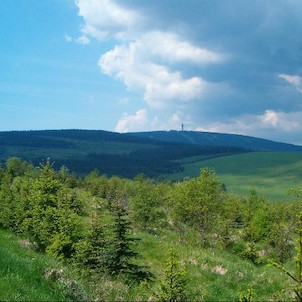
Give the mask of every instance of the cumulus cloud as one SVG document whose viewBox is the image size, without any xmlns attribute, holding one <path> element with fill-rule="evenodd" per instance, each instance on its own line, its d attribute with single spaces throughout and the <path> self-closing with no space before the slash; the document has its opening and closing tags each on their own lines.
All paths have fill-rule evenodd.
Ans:
<svg viewBox="0 0 302 302">
<path fill-rule="evenodd" d="M 157 56 L 162 58 L 170 62 L 188 62 L 200 64 L 215 63 L 220 62 L 224 60 L 226 56 L 209 50 L 205 48 L 201 48 L 196 46 L 190 42 L 183 39 L 178 35 L 176 33 L 159 31 L 151 31 L 142 36 L 139 41 L 141 47 L 141 51 L 150 55 Z"/>
<path fill-rule="evenodd" d="M 300 65 L 302 64 L 300 38 L 302 27 L 302 1 L 281 2 L 277 6 L 271 1 L 256 0 L 252 1 L 244 0 L 237 2 L 231 0 L 219 1 L 172 0 L 168 1 L 156 0 L 149 1 L 131 0 L 75 0 L 79 10 L 79 14 L 83 19 L 83 24 L 78 42 L 87 42 L 93 39 L 107 43 L 98 61 L 101 72 L 123 83 L 129 92 L 125 96 L 131 102 L 139 96 L 139 102 L 136 113 L 122 116 L 117 126 L 118 129 L 134 129 L 136 123 L 138 128 L 146 130 L 156 127 L 164 129 L 167 125 L 177 128 L 176 115 L 172 118 L 175 113 L 186 116 L 191 129 L 205 129 L 214 131 L 233 132 L 268 137 L 269 132 L 282 135 L 297 132 L 300 126 L 300 114 L 294 114 L 301 111 L 302 78 Z M 142 107 L 146 107 L 143 111 L 137 110 Z M 131 109 L 136 108 L 132 102 Z M 199 126 L 202 121 L 205 125 Z M 142 99 L 146 104 L 141 104 Z"/>
<path fill-rule="evenodd" d="M 124 113 L 120 120 L 118 122 L 115 128 L 115 131 L 119 132 L 123 132 L 140 131 L 145 129 L 146 125 L 148 122 L 147 111 L 144 109 L 140 109 L 133 115 L 129 115 L 126 113 Z"/>
<path fill-rule="evenodd" d="M 129 32 L 135 28 L 137 23 L 142 21 L 142 17 L 134 10 L 129 9 L 125 8 L 111 0 L 76 0 L 76 4 L 79 9 L 79 14 L 84 20 L 84 25 L 82 28 L 82 33 L 86 36 L 90 36 L 97 39 L 102 40 L 106 39 L 112 36 L 120 38 L 125 38 Z"/>
<path fill-rule="evenodd" d="M 273 110 L 266 110 L 263 114 L 255 115 L 246 114 L 229 120 L 225 122 L 217 122 L 208 124 L 208 125 L 196 127 L 195 130 L 200 131 L 220 132 L 225 133 L 241 134 L 243 133 L 247 135 L 264 137 L 263 138 L 279 140 L 280 136 L 287 136 L 293 143 L 302 144 L 302 138 L 297 140 L 297 133 L 300 133 L 302 129 L 302 111 L 289 113 L 281 112 L 277 112 Z"/>
<path fill-rule="evenodd" d="M 130 91 L 138 92 L 143 94 L 143 98 L 149 106 L 162 109 L 168 105 L 171 106 L 171 100 L 174 104 L 179 101 L 184 102 L 200 98 L 208 83 L 199 76 L 185 77 L 177 67 L 176 69 L 170 65 L 176 63 L 187 64 L 204 64 L 217 63 L 224 60 L 224 56 L 215 52 L 197 46 L 173 32 L 167 32 L 156 30 L 151 30 L 144 32 L 133 34 L 133 29 L 141 27 L 145 18 L 143 15 L 138 13 L 138 11 L 123 7 L 112 0 L 78 0 L 79 14 L 84 18 L 84 25 L 82 29 L 83 35 L 77 40 L 84 44 L 89 42 L 87 35 L 101 40 L 112 36 L 122 43 L 115 46 L 112 50 L 108 51 L 100 57 L 99 64 L 102 72 L 116 79 L 121 80 Z"/>
<path fill-rule="evenodd" d="M 163 108 L 167 102 L 172 100 L 176 101 L 178 100 L 185 101 L 199 97 L 206 84 L 200 77 L 193 77 L 188 79 L 184 79 L 180 72 L 172 72 L 165 66 L 146 61 L 144 56 L 140 52 L 140 46 L 136 41 L 127 46 L 116 46 L 113 50 L 106 53 L 99 59 L 99 65 L 103 73 L 114 77 L 123 81 L 130 91 L 138 91 L 143 93 L 144 99 L 150 106 L 154 107 Z"/>
<path fill-rule="evenodd" d="M 139 39 L 128 44 L 119 45 L 102 55 L 99 61 L 99 65 L 103 73 L 123 81 L 130 91 L 138 91 L 143 93 L 144 99 L 150 106 L 161 108 L 171 101 L 187 101 L 201 97 L 203 91 L 209 86 L 207 82 L 200 77 L 196 76 L 185 79 L 180 71 L 171 71 L 170 66 L 157 63 L 159 56 L 166 62 L 183 62 L 188 63 L 192 62 L 200 64 L 213 63 L 219 62 L 223 60 L 223 56 L 207 50 L 199 48 L 186 41 L 183 41 L 175 34 L 159 32 L 150 32 L 145 34 Z"/>
</svg>

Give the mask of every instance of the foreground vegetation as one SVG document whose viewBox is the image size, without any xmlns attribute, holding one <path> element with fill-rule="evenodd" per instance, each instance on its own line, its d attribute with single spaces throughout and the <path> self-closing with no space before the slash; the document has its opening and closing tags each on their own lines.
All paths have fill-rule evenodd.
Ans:
<svg viewBox="0 0 302 302">
<path fill-rule="evenodd" d="M 296 282 L 285 273 L 299 268 L 299 262 L 294 263 L 296 238 L 302 238 L 297 214 L 302 211 L 301 191 L 293 190 L 298 201 L 271 203 L 251 189 L 244 198 L 229 195 L 213 170 L 205 169 L 195 178 L 176 183 L 156 182 L 140 174 L 134 180 L 100 175 L 95 171 L 83 178 L 77 178 L 64 167 L 55 172 L 50 159 L 36 168 L 18 158 L 10 158 L 0 171 L 0 235 L 1 271 L 0 286 L 2 294 L 1 300 L 120 300 L 179 301 L 183 300 L 202 301 L 236 301 L 247 299 L 258 301 L 295 300 Z M 15 290 L 9 290 L 14 279 Z M 273 263 L 274 267 L 268 267 L 267 263 Z"/>
<path fill-rule="evenodd" d="M 62 266 L 62 264 L 52 257 L 39 253 L 34 250 L 34 246 L 27 239 L 23 239 L 7 231 L 0 230 L 0 301 L 61 301 L 72 300 L 80 297 L 84 297 L 84 292 L 81 292 L 80 286 L 75 279 L 72 278 L 67 268 Z"/>
</svg>

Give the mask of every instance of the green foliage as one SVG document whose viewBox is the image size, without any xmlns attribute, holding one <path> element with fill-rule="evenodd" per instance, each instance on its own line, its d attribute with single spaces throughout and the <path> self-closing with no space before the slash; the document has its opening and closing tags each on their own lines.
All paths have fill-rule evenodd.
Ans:
<svg viewBox="0 0 302 302">
<path fill-rule="evenodd" d="M 71 295 L 70 289 L 69 285 L 73 279 L 69 277 L 69 283 L 65 282 L 64 290 L 62 290 L 62 282 L 56 278 L 51 279 L 47 278 L 47 272 L 53 270 L 59 271 L 63 270 L 60 264 L 51 257 L 33 251 L 27 240 L 18 238 L 11 233 L 7 231 L 0 230 L 0 301 L 63 301 L 80 300 L 84 295 Z"/>
<path fill-rule="evenodd" d="M 259 196 L 253 187 L 249 192 L 248 199 L 247 197 L 246 204 L 244 213 L 245 235 L 245 239 L 250 242 L 255 241 L 255 242 L 259 241 L 267 236 L 269 227 L 269 223 L 270 221 L 268 215 L 268 208 L 264 198 Z"/>
<path fill-rule="evenodd" d="M 159 291 L 156 295 L 157 301 L 166 302 L 176 302 L 185 301 L 188 299 L 187 292 L 187 285 L 188 281 L 186 272 L 180 268 L 180 263 L 177 258 L 176 253 L 174 249 L 170 249 L 163 278 L 161 282 Z"/>
<path fill-rule="evenodd" d="M 39 246 L 40 250 L 61 259 L 65 259 L 76 268 L 92 294 L 89 300 L 147 300 L 156 287 L 159 300 L 166 301 L 177 301 L 184 298 L 228 301 L 238 299 L 238 288 L 247 288 L 251 283 L 257 291 L 257 299 L 264 300 L 272 299 L 272 295 L 288 282 L 264 266 L 257 265 L 261 256 L 271 257 L 287 266 L 288 260 L 292 255 L 292 243 L 297 222 L 292 218 L 302 206 L 302 202 L 271 204 L 252 190 L 247 198 L 238 198 L 223 191 L 220 182 L 212 169 L 202 170 L 198 178 L 184 181 L 176 184 L 155 182 L 140 174 L 134 181 L 123 178 L 100 176 L 96 171 L 83 180 L 76 179 L 72 186 L 69 182 L 69 171 L 64 167 L 57 173 L 49 160 L 38 168 L 17 174 L 17 169 L 0 169 L 0 227 L 10 229 L 31 239 L 31 246 Z M 160 287 L 156 282 L 136 282 L 150 278 L 151 274 L 147 272 L 146 266 L 155 277 L 161 276 L 165 254 L 172 245 L 186 262 L 187 275 L 182 275 L 180 263 L 175 254 L 170 254 Z M 71 299 L 73 292 L 79 298 L 80 287 L 56 270 L 49 269 L 51 279 L 61 280 L 62 289 Z M 250 299 L 249 292 L 243 292 L 241 296 Z M 183 230 L 182 234 L 177 233 L 175 226 Z M 243 256 L 252 261 L 245 261 L 239 256 Z"/>
<path fill-rule="evenodd" d="M 104 228 L 100 210 L 95 206 L 92 212 L 89 222 L 88 231 L 84 235 L 84 236 L 76 245 L 76 261 L 78 265 L 82 267 L 98 274 L 103 273 L 105 269 L 106 240 L 104 232 Z"/>
<path fill-rule="evenodd" d="M 143 180 L 139 181 L 136 181 L 136 187 L 135 194 L 130 201 L 131 205 L 133 222 L 137 224 L 140 228 L 144 230 L 152 233 L 156 233 L 156 229 L 162 225 L 165 218 L 165 214 L 163 208 L 163 201 L 164 197 L 159 187 L 154 184 L 151 180 Z"/>
<path fill-rule="evenodd" d="M 204 169 L 198 178 L 187 180 L 181 183 L 176 184 L 171 192 L 170 203 L 172 210 L 172 216 L 175 222 L 187 223 L 199 230 L 203 244 L 205 244 L 207 240 L 209 232 L 214 225 L 218 216 L 218 211 L 222 204 L 223 200 L 223 195 L 221 185 L 213 170 L 208 169 Z"/>
<path fill-rule="evenodd" d="M 295 300 L 301 302 L 302 300 L 302 214 L 301 212 L 298 216 L 298 223 L 299 221 L 297 232 L 298 230 L 298 238 L 296 248 L 296 257 L 294 258 L 295 262 L 295 272 L 292 272 L 280 264 L 274 261 L 271 261 L 271 265 L 276 267 L 290 277 L 294 284 L 291 288 L 295 296 Z"/>
<path fill-rule="evenodd" d="M 270 205 L 269 210 L 268 216 L 270 220 L 270 226 L 268 234 L 266 240 L 269 244 L 270 248 L 272 249 L 271 258 L 278 262 L 283 263 L 290 258 L 291 258 L 294 250 L 294 236 L 295 230 L 297 226 L 296 213 L 300 211 L 299 203 L 295 202 L 296 203 L 277 203 Z"/>
<path fill-rule="evenodd" d="M 86 176 L 85 177 L 83 181 L 83 184 L 86 189 L 87 189 L 94 195 L 104 198 L 106 197 L 106 193 L 107 181 L 108 181 L 106 177 L 100 177 L 99 175 L 99 171 L 95 169 Z"/>
<path fill-rule="evenodd" d="M 225 248 L 229 248 L 233 247 L 241 236 L 242 231 L 244 227 L 244 205 L 241 199 L 237 197 L 233 196 L 225 196 L 224 202 L 221 205 L 218 218 L 213 230 L 217 235 L 217 243 L 221 245 Z"/>
<path fill-rule="evenodd" d="M 262 262 L 262 260 L 259 255 L 257 251 L 256 246 L 254 242 L 249 242 L 251 243 L 248 243 L 246 248 L 241 254 L 243 257 L 249 260 L 254 264 L 261 264 Z"/>
<path fill-rule="evenodd" d="M 12 157 L 6 160 L 6 171 L 13 177 L 19 176 L 23 176 L 26 172 L 30 172 L 33 168 L 33 166 L 30 162 L 21 160 L 20 158 L 16 157 Z"/>
<path fill-rule="evenodd" d="M 254 291 L 251 286 L 250 288 L 248 288 L 246 292 L 241 291 L 239 295 L 239 301 L 242 302 L 250 302 L 254 299 L 252 299 L 254 294 Z"/>
<path fill-rule="evenodd" d="M 134 244 L 138 239 L 131 236 L 131 229 L 130 222 L 128 219 L 128 214 L 125 208 L 120 202 L 120 200 L 116 200 L 112 206 L 112 210 L 113 222 L 106 228 L 109 232 L 109 237 L 107 241 L 107 251 L 106 258 L 105 262 L 107 271 L 112 275 L 118 275 L 123 274 L 127 275 L 140 276 L 140 274 L 144 275 L 143 272 L 139 266 L 133 263 L 133 259 L 137 258 L 139 255 L 134 249 Z"/>
<path fill-rule="evenodd" d="M 60 182 L 56 176 L 56 174 L 51 165 L 49 160 L 39 169 L 39 176 L 33 180 L 31 190 L 28 197 L 29 207 L 27 210 L 26 217 L 22 224 L 24 231 L 38 244 L 40 248 L 58 257 L 71 257 L 74 251 L 73 243 L 78 239 L 78 230 L 77 232 L 78 221 L 77 206 L 72 195 L 68 194 L 67 190 Z"/>
</svg>

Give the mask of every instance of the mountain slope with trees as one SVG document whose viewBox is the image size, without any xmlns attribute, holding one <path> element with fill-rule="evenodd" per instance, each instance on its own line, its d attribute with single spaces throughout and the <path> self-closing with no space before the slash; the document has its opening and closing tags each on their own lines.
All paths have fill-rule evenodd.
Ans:
<svg viewBox="0 0 302 302">
<path fill-rule="evenodd" d="M 84 175 L 95 169 L 99 170 L 102 174 L 113 175 L 118 175 L 126 177 L 134 177 L 141 172 L 151 177 L 157 177 L 162 174 L 180 172 L 182 168 L 181 164 L 175 161 L 175 160 L 198 155 L 206 158 L 246 152 L 245 148 L 225 146 L 201 146 L 193 144 L 172 142 L 165 142 L 148 138 L 144 138 L 111 132 L 91 130 L 45 130 L 43 131 L 24 131 L 0 132 L 0 159 L 3 163 L 8 157 L 21 157 L 26 160 L 30 160 L 36 165 L 43 160 L 49 157 L 55 162 L 55 167 L 59 169 L 63 165 L 67 166 L 70 170 L 79 174 Z"/>
<path fill-rule="evenodd" d="M 253 137 L 241 135 L 208 132 L 194 131 L 152 131 L 150 132 L 137 132 L 129 133 L 130 136 L 134 136 L 144 138 L 148 138 L 163 141 L 170 142 L 187 143 L 205 146 L 227 146 L 244 148 L 248 150 L 257 151 L 281 151 L 302 152 L 302 146 L 298 146 L 296 145 L 279 142 Z"/>
<path fill-rule="evenodd" d="M 143 173 L 150 177 L 156 177 L 166 174 L 178 173 L 183 171 L 183 162 L 192 157 L 198 156 L 200 160 L 253 151 L 291 151 L 298 152 L 302 151 L 302 147 L 244 136 L 224 134 L 187 131 L 166 131 L 133 133 L 123 134 L 112 132 L 96 130 L 42 130 L 40 131 L 20 131 L 0 132 L 0 160 L 3 164 L 7 158 L 15 156 L 31 161 L 36 165 L 43 160 L 50 157 L 57 169 L 64 165 L 74 172 L 80 175 L 85 175 L 94 169 L 99 170 L 101 174 L 116 175 L 127 177 L 135 177 L 138 173 Z"/>
</svg>

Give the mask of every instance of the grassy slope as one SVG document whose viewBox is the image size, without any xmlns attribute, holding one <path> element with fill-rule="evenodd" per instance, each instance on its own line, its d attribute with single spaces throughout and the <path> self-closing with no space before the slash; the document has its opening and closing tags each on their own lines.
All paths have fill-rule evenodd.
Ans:
<svg viewBox="0 0 302 302">
<path fill-rule="evenodd" d="M 141 239 L 139 247 L 144 259 L 143 263 L 147 264 L 155 275 L 160 279 L 163 272 L 169 248 L 174 247 L 181 260 L 181 264 L 186 268 L 188 275 L 188 288 L 190 301 L 236 301 L 240 291 L 245 291 L 252 285 L 255 291 L 254 298 L 258 301 L 268 301 L 274 293 L 278 292 L 289 285 L 289 279 L 274 268 L 269 268 L 265 265 L 257 266 L 229 252 L 224 251 L 218 247 L 214 249 L 202 249 L 196 242 L 196 234 L 188 234 L 182 241 L 175 232 L 169 231 L 158 236 L 154 236 L 144 233 L 137 234 Z M 10 233 L 0 230 L 0 301 L 60 301 L 73 300 L 73 298 L 61 292 L 67 288 L 60 287 L 56 281 L 47 281 L 44 276 L 46 270 L 57 265 L 56 261 L 50 258 L 21 247 L 17 238 Z M 157 286 L 146 287 L 142 284 L 124 284 L 120 282 L 102 278 L 99 289 L 100 293 L 99 299 L 114 301 L 144 301 L 155 295 Z M 97 298 L 96 293 L 92 292 L 89 297 Z"/>
<path fill-rule="evenodd" d="M 274 293 L 281 293 L 282 289 L 288 287 L 290 281 L 286 276 L 275 268 L 271 268 L 264 265 L 256 266 L 250 262 L 241 258 L 231 252 L 226 251 L 218 246 L 214 248 L 202 249 L 196 242 L 196 234 L 186 234 L 194 238 L 190 239 L 187 237 L 182 241 L 177 234 L 167 232 L 159 237 L 144 234 L 140 234 L 140 238 L 143 238 L 144 246 L 142 253 L 145 260 L 155 273 L 160 276 L 163 270 L 163 264 L 167 256 L 169 248 L 173 247 L 181 260 L 181 264 L 186 268 L 188 279 L 188 285 L 189 299 L 193 301 L 238 301 L 240 291 L 246 292 L 249 287 L 253 287 L 255 291 L 253 298 L 256 301 L 267 301 L 271 299 Z"/>
<path fill-rule="evenodd" d="M 208 160 L 199 160 L 199 158 L 193 158 L 191 162 L 186 161 L 184 165 L 185 170 L 181 173 L 174 174 L 170 177 L 173 179 L 180 179 L 184 177 L 194 177 L 198 176 L 201 168 L 206 167 L 214 168 L 221 181 L 226 184 L 228 192 L 246 196 L 248 190 L 253 186 L 261 194 L 273 200 L 289 200 L 294 198 L 288 195 L 288 189 L 301 186 L 302 178 L 302 153 L 280 152 L 256 152 L 215 158 Z"/>
<path fill-rule="evenodd" d="M 57 262 L 50 258 L 44 255 L 38 254 L 28 248 L 21 247 L 19 238 L 6 231 L 0 230 L 0 301 L 65 301 L 71 297 L 62 293 L 62 284 L 60 284 L 54 280 L 47 280 L 45 276 L 47 271 L 50 269 L 59 267 Z"/>
</svg>

